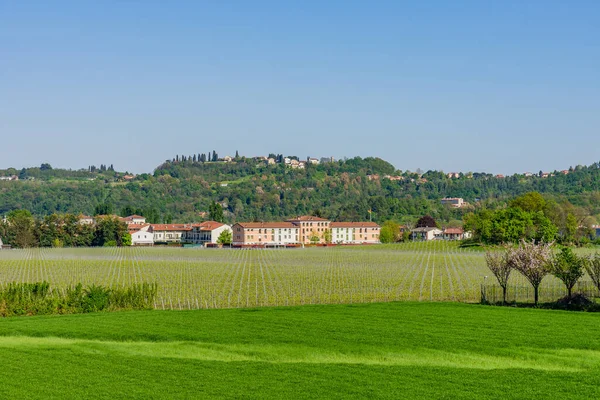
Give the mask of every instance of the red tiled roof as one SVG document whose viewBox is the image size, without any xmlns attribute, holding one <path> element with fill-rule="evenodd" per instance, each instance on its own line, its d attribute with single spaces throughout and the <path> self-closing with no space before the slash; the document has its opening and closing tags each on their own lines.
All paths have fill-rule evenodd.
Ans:
<svg viewBox="0 0 600 400">
<path fill-rule="evenodd" d="M 443 230 L 444 234 L 463 234 L 464 232 L 462 228 L 447 228 Z"/>
<path fill-rule="evenodd" d="M 287 221 L 328 221 L 330 220 L 314 216 L 309 216 L 305 215 L 307 216 L 299 216 L 295 218 L 288 219 Z"/>
<path fill-rule="evenodd" d="M 377 223 L 373 222 L 332 222 L 330 226 L 332 228 L 378 228 L 379 226 Z"/>
<path fill-rule="evenodd" d="M 145 217 L 137 215 L 133 215 L 125 217 L 122 219 L 126 220 L 141 219 L 145 219 Z"/>
<path fill-rule="evenodd" d="M 138 231 L 145 227 L 149 226 L 151 224 L 147 224 L 131 224 L 127 225 L 127 229 L 130 231 Z"/>
<path fill-rule="evenodd" d="M 223 226 L 224 224 L 219 222 L 213 221 L 206 221 L 199 224 L 193 224 L 194 227 L 200 227 L 200 230 L 205 231 L 211 231 L 219 228 Z"/>
<path fill-rule="evenodd" d="M 236 224 L 240 226 L 245 229 L 252 228 L 299 228 L 291 222 L 241 222 Z"/>
<path fill-rule="evenodd" d="M 198 224 L 151 224 L 151 230 L 154 231 L 190 231 L 193 227 L 193 226 Z"/>
</svg>

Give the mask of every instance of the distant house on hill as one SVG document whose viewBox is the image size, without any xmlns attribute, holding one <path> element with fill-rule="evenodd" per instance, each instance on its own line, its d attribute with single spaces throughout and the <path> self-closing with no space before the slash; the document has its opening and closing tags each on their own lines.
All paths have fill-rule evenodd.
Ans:
<svg viewBox="0 0 600 400">
<path fill-rule="evenodd" d="M 122 221 L 129 225 L 132 224 L 144 224 L 147 222 L 146 221 L 145 217 L 137 215 L 132 215 L 127 217 L 121 218 Z"/>
<path fill-rule="evenodd" d="M 90 225 L 94 224 L 94 218 L 90 216 L 84 215 L 80 215 L 78 220 L 79 224 L 84 225 Z"/>
<path fill-rule="evenodd" d="M 463 207 L 464 203 L 464 199 L 462 198 L 444 198 L 442 199 L 441 200 L 441 204 L 446 205 L 451 205 L 452 207 L 459 208 Z"/>
</svg>

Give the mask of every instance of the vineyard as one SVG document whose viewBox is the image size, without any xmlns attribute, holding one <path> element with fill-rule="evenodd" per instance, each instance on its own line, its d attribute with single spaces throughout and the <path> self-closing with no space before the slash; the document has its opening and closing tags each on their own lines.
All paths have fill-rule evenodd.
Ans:
<svg viewBox="0 0 600 400">
<path fill-rule="evenodd" d="M 35 249 L 0 251 L 0 284 L 48 281 L 55 288 L 66 288 L 77 283 L 122 287 L 146 282 L 159 284 L 155 308 L 165 309 L 235 308 L 243 307 L 402 301 L 445 301 L 478 302 L 481 298 L 482 284 L 493 285 L 495 280 L 486 267 L 483 253 L 459 248 L 454 244 L 445 242 L 372 246 L 292 249 L 249 249 L 120 248 L 56 249 Z M 514 273 L 510 287 L 519 301 L 527 301 L 532 294 L 523 278 Z M 563 291 L 560 281 L 547 276 L 541 286 L 542 301 L 545 295 L 553 300 Z"/>
</svg>

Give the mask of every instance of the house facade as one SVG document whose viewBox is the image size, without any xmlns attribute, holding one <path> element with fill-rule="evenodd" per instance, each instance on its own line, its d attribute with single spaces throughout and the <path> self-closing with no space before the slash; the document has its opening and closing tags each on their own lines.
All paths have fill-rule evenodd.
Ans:
<svg viewBox="0 0 600 400">
<path fill-rule="evenodd" d="M 309 244 L 310 243 L 327 243 L 327 237 L 326 233 L 330 230 L 331 221 L 323 218 L 312 216 L 300 216 L 286 221 L 294 225 L 299 228 L 299 243 Z"/>
<path fill-rule="evenodd" d="M 444 240 L 462 240 L 466 238 L 464 230 L 461 228 L 447 228 L 442 231 L 442 236 Z"/>
<path fill-rule="evenodd" d="M 140 230 L 136 231 L 131 234 L 132 246 L 150 246 L 154 245 L 154 234 L 151 232 L 149 232 L 149 225 Z"/>
<path fill-rule="evenodd" d="M 419 227 L 421 228 L 416 228 L 411 231 L 412 241 L 427 241 L 435 239 L 442 235 L 443 231 L 437 228 L 431 227 Z"/>
<path fill-rule="evenodd" d="M 182 239 L 186 232 L 191 231 L 193 224 L 151 224 L 149 230 L 154 236 L 154 243 L 181 243 Z"/>
<path fill-rule="evenodd" d="M 379 243 L 380 227 L 379 225 L 373 222 L 331 222 L 330 226 L 331 232 L 331 242 L 338 244 L 372 244 Z"/>
<path fill-rule="evenodd" d="M 206 221 L 199 224 L 192 225 L 191 230 L 186 231 L 183 235 L 182 241 L 186 243 L 197 244 L 216 244 L 219 237 L 223 231 L 228 231 L 232 232 L 231 226 L 214 221 Z"/>
<path fill-rule="evenodd" d="M 241 222 L 232 226 L 233 236 L 233 245 L 238 246 L 269 245 L 288 245 L 300 243 L 300 228 L 291 222 Z"/>
</svg>

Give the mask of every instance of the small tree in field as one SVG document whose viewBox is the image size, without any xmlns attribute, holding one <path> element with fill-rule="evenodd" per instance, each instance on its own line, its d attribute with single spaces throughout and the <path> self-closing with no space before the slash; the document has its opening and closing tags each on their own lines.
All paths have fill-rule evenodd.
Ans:
<svg viewBox="0 0 600 400">
<path fill-rule="evenodd" d="M 570 248 L 565 247 L 560 250 L 561 251 L 552 257 L 549 263 L 550 272 L 564 283 L 568 292 L 568 298 L 572 298 L 572 289 L 578 280 L 583 276 L 585 269 L 585 258 L 577 256 Z"/>
<path fill-rule="evenodd" d="M 225 231 L 222 231 L 217 240 L 217 243 L 223 245 L 231 245 L 232 243 L 232 232 L 228 230 L 223 230 Z"/>
<path fill-rule="evenodd" d="M 596 253 L 596 254 L 585 261 L 584 265 L 587 272 L 590 277 L 599 291 L 600 291 L 600 253 Z"/>
<path fill-rule="evenodd" d="M 512 269 L 513 269 L 511 264 L 508 259 L 508 252 L 494 252 L 488 251 L 485 256 L 487 265 L 498 281 L 503 290 L 503 304 L 506 304 L 508 282 Z"/>
<path fill-rule="evenodd" d="M 551 253 L 551 244 L 536 244 L 533 242 L 522 241 L 517 248 L 509 249 L 507 255 L 509 264 L 513 268 L 521 273 L 530 283 L 534 289 L 534 303 L 538 306 L 539 296 L 539 286 L 545 276 L 549 273 L 548 264 Z"/>
</svg>

